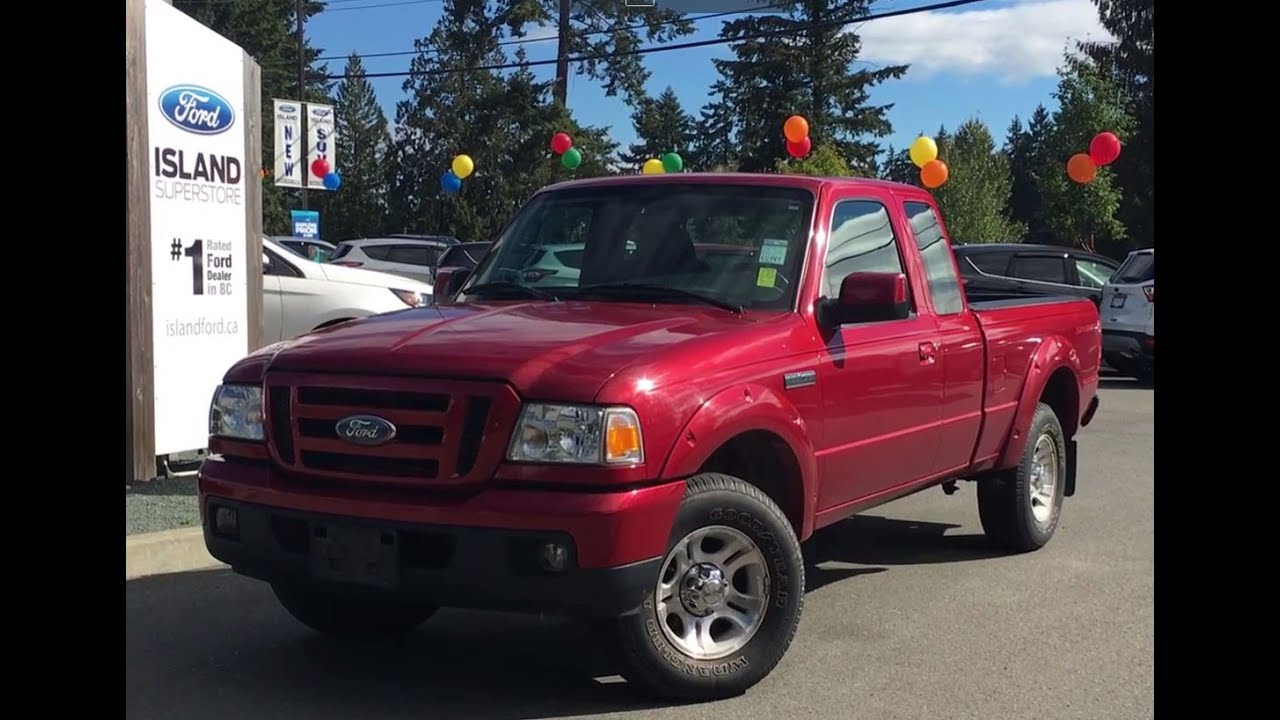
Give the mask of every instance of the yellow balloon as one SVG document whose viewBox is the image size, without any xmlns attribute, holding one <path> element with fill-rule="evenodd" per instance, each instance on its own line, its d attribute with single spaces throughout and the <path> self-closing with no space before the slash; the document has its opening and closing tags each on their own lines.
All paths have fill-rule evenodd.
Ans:
<svg viewBox="0 0 1280 720">
<path fill-rule="evenodd" d="M 464 179 L 470 175 L 474 170 L 474 163 L 468 155 L 463 154 L 455 157 L 452 162 L 452 169 L 455 175 L 460 179 Z"/>
<path fill-rule="evenodd" d="M 910 158 L 917 167 L 921 168 L 938 157 L 938 149 L 936 143 L 932 138 L 924 136 L 920 136 L 911 145 L 909 151 Z"/>
<path fill-rule="evenodd" d="M 643 174 L 659 174 L 664 173 L 665 169 L 661 160 L 654 158 L 648 160 L 644 163 L 643 170 Z"/>
</svg>

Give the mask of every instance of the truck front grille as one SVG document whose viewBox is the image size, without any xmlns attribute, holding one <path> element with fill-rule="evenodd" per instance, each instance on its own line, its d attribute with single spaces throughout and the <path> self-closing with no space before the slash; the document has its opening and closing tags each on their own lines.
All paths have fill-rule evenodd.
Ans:
<svg viewBox="0 0 1280 720">
<path fill-rule="evenodd" d="M 501 460 L 519 409 L 519 399 L 508 384 L 394 377 L 382 378 L 296 373 L 271 373 L 266 380 L 268 438 L 274 462 L 296 475 L 355 484 L 384 484 L 419 487 L 446 487 L 477 482 L 491 474 Z M 394 424 L 397 433 L 390 442 L 374 446 L 357 445 L 338 437 L 337 426 L 342 419 L 356 415 L 373 415 Z"/>
</svg>

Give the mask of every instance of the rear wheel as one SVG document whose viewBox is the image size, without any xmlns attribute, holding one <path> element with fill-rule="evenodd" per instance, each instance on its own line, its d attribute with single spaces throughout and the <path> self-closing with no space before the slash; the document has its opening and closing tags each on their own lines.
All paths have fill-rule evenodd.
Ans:
<svg viewBox="0 0 1280 720">
<path fill-rule="evenodd" d="M 1066 473 L 1066 441 L 1058 417 L 1046 403 L 1039 403 L 1033 416 L 1028 439 L 1018 466 L 1014 469 L 994 474 L 979 480 L 977 493 L 980 519 L 985 534 L 996 543 L 1014 552 L 1034 551 L 1048 543 L 1056 530 L 1063 504 Z"/>
<path fill-rule="evenodd" d="M 277 598 L 286 611 L 301 623 L 322 634 L 347 639 L 363 639 L 392 638 L 409 633 L 431 617 L 437 609 L 433 606 L 399 604 L 365 598 L 336 595 L 311 588 L 292 585 L 273 584 L 272 588 Z"/>
<path fill-rule="evenodd" d="M 742 694 L 769 674 L 785 654 L 796 631 L 803 607 L 804 567 L 796 534 L 780 508 L 757 488 L 731 476 L 708 473 L 690 478 L 655 585 L 644 597 L 639 611 L 615 622 L 627 680 L 665 699 L 684 701 L 708 701 Z"/>
</svg>

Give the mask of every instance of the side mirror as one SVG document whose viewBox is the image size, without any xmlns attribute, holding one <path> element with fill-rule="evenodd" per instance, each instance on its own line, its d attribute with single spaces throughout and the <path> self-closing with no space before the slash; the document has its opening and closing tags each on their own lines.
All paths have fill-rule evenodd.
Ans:
<svg viewBox="0 0 1280 720">
<path fill-rule="evenodd" d="M 858 272 L 847 275 L 842 281 L 839 296 L 834 299 L 825 299 L 820 306 L 820 318 L 824 325 L 831 327 L 852 323 L 889 321 L 906 319 L 910 313 L 906 275 L 898 273 Z"/>
<path fill-rule="evenodd" d="M 264 252 L 262 255 L 262 262 L 263 272 L 265 273 L 269 272 L 271 263 L 268 255 Z"/>
</svg>

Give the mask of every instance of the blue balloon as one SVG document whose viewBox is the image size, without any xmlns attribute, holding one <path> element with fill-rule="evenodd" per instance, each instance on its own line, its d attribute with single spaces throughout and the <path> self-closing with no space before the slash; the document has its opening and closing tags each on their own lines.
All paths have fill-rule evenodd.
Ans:
<svg viewBox="0 0 1280 720">
<path fill-rule="evenodd" d="M 332 171 L 323 177 L 323 184 L 326 189 L 331 190 L 336 190 L 341 187 L 342 181 L 340 174 L 336 171 Z"/>
<path fill-rule="evenodd" d="M 441 186 L 443 191 L 448 194 L 456 193 L 461 189 L 462 181 L 458 176 L 451 171 L 446 171 L 441 177 Z"/>
</svg>

